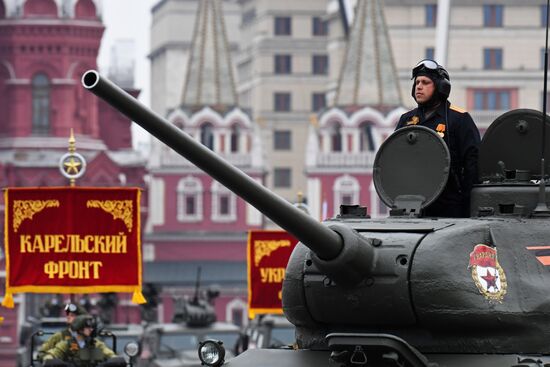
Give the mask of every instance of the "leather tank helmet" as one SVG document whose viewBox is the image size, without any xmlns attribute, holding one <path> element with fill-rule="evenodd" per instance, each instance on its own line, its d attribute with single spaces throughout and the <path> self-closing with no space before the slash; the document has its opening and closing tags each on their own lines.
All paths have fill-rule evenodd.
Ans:
<svg viewBox="0 0 550 367">
<path fill-rule="evenodd" d="M 449 96 L 451 89 L 451 84 L 449 75 L 445 68 L 444 68 L 435 61 L 430 59 L 423 59 L 412 70 L 412 79 L 413 81 L 411 93 L 412 96 L 416 101 L 415 92 L 416 77 L 421 76 L 426 76 L 434 82 L 436 92 L 430 101 L 434 99 L 442 101 L 446 100 Z"/>
<path fill-rule="evenodd" d="M 95 330 L 95 322 L 94 318 L 90 315 L 80 315 L 75 318 L 75 319 L 71 325 L 71 329 L 74 331 L 78 332 L 82 332 L 82 331 L 85 327 L 89 327 Z"/>
</svg>

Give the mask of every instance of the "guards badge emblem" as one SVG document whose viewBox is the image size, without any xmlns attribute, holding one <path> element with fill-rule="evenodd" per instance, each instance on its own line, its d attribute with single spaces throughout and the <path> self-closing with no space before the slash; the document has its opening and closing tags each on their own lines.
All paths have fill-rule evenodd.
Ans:
<svg viewBox="0 0 550 367">
<path fill-rule="evenodd" d="M 502 302 L 503 298 L 507 291 L 507 283 L 504 271 L 498 262 L 497 253 L 497 249 L 483 244 L 477 244 L 474 249 L 470 254 L 469 266 L 467 267 L 471 269 L 473 279 L 478 289 L 488 300 Z"/>
</svg>

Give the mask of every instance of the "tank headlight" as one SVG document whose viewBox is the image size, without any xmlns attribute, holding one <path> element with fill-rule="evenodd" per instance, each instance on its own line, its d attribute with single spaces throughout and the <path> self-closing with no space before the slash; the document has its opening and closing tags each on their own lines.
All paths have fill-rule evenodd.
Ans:
<svg viewBox="0 0 550 367">
<path fill-rule="evenodd" d="M 225 349 L 223 346 L 223 342 L 216 340 L 206 340 L 199 343 L 199 347 L 198 351 L 199 357 L 202 363 L 207 366 L 217 367 L 222 365 L 224 362 L 225 353 Z"/>
<path fill-rule="evenodd" d="M 139 345 L 137 342 L 133 341 L 132 342 L 128 342 L 124 347 L 124 353 L 130 357 L 134 357 L 138 355 L 139 353 Z"/>
</svg>

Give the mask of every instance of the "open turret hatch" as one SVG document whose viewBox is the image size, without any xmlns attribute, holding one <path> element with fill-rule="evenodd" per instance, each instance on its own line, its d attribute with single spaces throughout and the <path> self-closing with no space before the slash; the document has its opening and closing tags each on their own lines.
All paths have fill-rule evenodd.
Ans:
<svg viewBox="0 0 550 367">
<path fill-rule="evenodd" d="M 479 156 L 479 176 L 482 181 L 527 181 L 531 179 L 540 177 L 541 159 L 542 112 L 529 109 L 517 109 L 505 113 L 497 118 L 489 127 L 485 133 L 481 142 Z M 550 150 L 545 151 L 545 162 L 550 162 Z M 546 129 L 550 132 L 550 118 L 546 119 Z"/>
<path fill-rule="evenodd" d="M 392 209 L 392 215 L 419 215 L 421 210 L 437 199 L 445 187 L 448 179 L 450 168 L 450 155 L 447 146 L 443 140 L 435 131 L 423 126 L 410 126 L 398 130 L 388 137 L 378 150 L 374 163 L 374 182 L 376 190 L 381 200 Z"/>
</svg>

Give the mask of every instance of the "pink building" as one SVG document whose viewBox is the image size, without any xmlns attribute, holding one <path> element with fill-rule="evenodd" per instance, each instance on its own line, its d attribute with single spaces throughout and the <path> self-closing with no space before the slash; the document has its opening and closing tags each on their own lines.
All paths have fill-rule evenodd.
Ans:
<svg viewBox="0 0 550 367">
<path fill-rule="evenodd" d="M 2 187 L 27 186 L 65 186 L 69 183 L 60 173 L 58 166 L 61 156 L 67 152 L 70 129 L 74 131 L 77 151 L 88 161 L 85 175 L 76 181 L 78 186 L 136 186 L 144 188 L 145 159 L 132 149 L 130 122 L 119 113 L 98 100 L 80 86 L 80 77 L 85 70 L 97 68 L 96 61 L 104 27 L 100 19 L 100 9 L 98 0 L 0 0 L 0 182 Z M 18 344 L 18 326 L 30 315 L 37 315 L 39 306 L 43 303 L 45 295 L 28 294 L 15 296 L 15 309 L 0 308 L 0 316 L 4 317 L 4 322 L 0 324 L 0 366 L 15 366 L 15 355 Z M 0 252 L 0 295 L 4 294 L 4 261 L 2 244 Z M 142 212 L 146 213 L 147 196 L 143 195 Z M 138 317 L 139 309 L 135 306 L 133 312 Z M 134 96 L 140 91 L 130 90 Z M 2 196 L 2 214 L 4 209 Z"/>
</svg>

